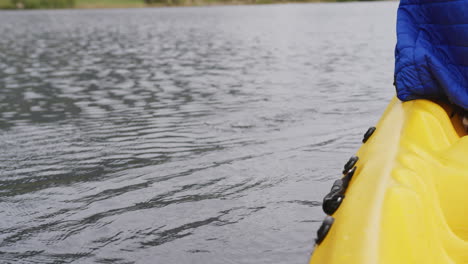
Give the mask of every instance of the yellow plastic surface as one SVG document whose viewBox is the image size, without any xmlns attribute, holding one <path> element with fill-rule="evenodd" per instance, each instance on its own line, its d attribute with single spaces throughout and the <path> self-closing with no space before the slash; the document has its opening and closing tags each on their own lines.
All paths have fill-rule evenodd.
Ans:
<svg viewBox="0 0 468 264">
<path fill-rule="evenodd" d="M 333 215 L 335 221 L 323 242 L 315 247 L 310 264 L 393 264 L 468 263 L 468 136 L 464 136 L 460 116 L 450 117 L 451 107 L 426 100 L 417 100 L 402 103 L 394 97 L 376 127 L 376 131 L 357 153 L 360 159 L 356 165 L 357 169 L 350 183 L 341 206 Z"/>
</svg>

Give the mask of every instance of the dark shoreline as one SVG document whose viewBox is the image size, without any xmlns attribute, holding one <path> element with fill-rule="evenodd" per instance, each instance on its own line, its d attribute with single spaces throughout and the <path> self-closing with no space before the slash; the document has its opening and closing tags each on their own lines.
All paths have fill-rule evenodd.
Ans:
<svg viewBox="0 0 468 264">
<path fill-rule="evenodd" d="M 101 9 L 124 8 L 146 8 L 169 7 L 209 6 L 240 5 L 253 5 L 276 4 L 314 3 L 332 3 L 355 2 L 384 1 L 393 1 L 391 0 L 368 0 L 364 1 L 360 0 L 305 0 L 293 1 L 263 0 L 232 0 L 228 1 L 216 0 L 165 0 L 148 4 L 144 1 L 132 0 L 114 1 L 98 0 L 94 1 L 84 0 L 77 0 L 73 1 L 67 0 L 64 1 L 56 0 L 49 4 L 44 4 L 45 1 L 31 1 L 35 3 L 28 6 L 28 1 L 19 2 L 15 5 L 9 0 L 0 0 L 0 10 L 20 10 L 43 9 Z"/>
</svg>

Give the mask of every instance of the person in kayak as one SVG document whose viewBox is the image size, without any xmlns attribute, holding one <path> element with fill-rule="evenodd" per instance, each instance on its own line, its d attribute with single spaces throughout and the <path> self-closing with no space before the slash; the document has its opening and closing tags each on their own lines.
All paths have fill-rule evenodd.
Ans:
<svg viewBox="0 0 468 264">
<path fill-rule="evenodd" d="M 397 19 L 397 43 L 395 51 L 395 85 L 398 98 L 403 101 L 418 99 L 445 99 L 464 110 L 462 122 L 466 130 L 468 129 L 468 117 L 467 113 L 468 107 L 468 15 L 468 0 L 401 0 L 398 10 Z"/>
</svg>

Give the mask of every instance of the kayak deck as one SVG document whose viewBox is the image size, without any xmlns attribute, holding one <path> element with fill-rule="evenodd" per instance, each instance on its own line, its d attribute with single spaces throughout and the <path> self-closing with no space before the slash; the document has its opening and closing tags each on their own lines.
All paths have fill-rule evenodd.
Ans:
<svg viewBox="0 0 468 264">
<path fill-rule="evenodd" d="M 339 263 L 372 264 L 381 263 L 468 263 L 468 137 L 464 137 L 465 133 L 459 116 L 450 117 L 452 109 L 447 105 L 426 100 L 416 100 L 402 103 L 394 97 L 378 124 L 375 132 L 356 154 L 359 158 L 354 175 L 351 180 L 339 207 L 333 215 L 334 220 L 326 237 L 316 246 L 310 264 Z"/>
</svg>

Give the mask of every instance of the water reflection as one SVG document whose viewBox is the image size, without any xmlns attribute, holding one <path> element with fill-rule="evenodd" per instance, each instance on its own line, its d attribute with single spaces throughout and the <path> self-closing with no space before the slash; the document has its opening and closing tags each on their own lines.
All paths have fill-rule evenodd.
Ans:
<svg viewBox="0 0 468 264">
<path fill-rule="evenodd" d="M 305 263 L 312 248 L 315 230 L 323 216 L 320 210 L 320 200 L 348 156 L 357 149 L 364 128 L 374 124 L 391 95 L 394 3 L 326 4 L 230 7 L 148 9 L 122 10 L 0 12 L 0 215 L 0 262 L 167 263 L 288 263 Z"/>
</svg>

